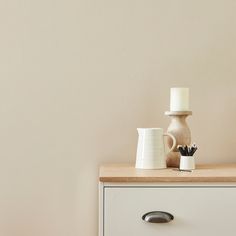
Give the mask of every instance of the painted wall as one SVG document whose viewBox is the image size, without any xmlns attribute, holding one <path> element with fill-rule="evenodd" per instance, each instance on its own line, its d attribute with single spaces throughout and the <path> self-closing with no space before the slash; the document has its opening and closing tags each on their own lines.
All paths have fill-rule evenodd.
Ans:
<svg viewBox="0 0 236 236">
<path fill-rule="evenodd" d="M 167 127 L 170 119 L 162 114 L 169 108 L 169 88 L 175 86 L 185 86 L 190 88 L 191 98 L 191 105 L 194 115 L 188 119 L 192 132 L 193 139 L 200 147 L 197 157 L 198 163 L 221 162 L 235 162 L 236 144 L 236 13 L 236 2 L 230 0 L 220 1 L 206 0 L 202 1 L 174 0 L 103 0 L 97 1 L 69 0 L 13 1 L 1 0 L 0 5 L 0 168 L 0 236 L 97 236 L 97 198 L 98 166 L 105 162 L 135 162 L 137 136 L 136 127 Z"/>
</svg>

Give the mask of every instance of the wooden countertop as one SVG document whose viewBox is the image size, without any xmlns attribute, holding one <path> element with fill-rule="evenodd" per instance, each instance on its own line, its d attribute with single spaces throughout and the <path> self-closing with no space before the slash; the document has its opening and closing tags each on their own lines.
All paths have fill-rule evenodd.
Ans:
<svg viewBox="0 0 236 236">
<path fill-rule="evenodd" d="M 135 169 L 134 164 L 108 164 L 100 166 L 99 180 L 102 182 L 236 182 L 236 164 L 212 164 L 198 165 L 194 171 L 190 172 L 182 172 L 175 168 L 170 168 L 158 170 L 149 170 Z"/>
</svg>

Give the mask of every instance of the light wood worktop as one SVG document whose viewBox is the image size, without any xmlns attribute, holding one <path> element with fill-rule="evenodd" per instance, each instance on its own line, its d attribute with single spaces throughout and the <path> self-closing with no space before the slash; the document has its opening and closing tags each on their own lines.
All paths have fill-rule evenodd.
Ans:
<svg viewBox="0 0 236 236">
<path fill-rule="evenodd" d="M 181 172 L 175 168 L 171 168 L 158 170 L 149 170 L 135 169 L 134 164 L 108 164 L 100 166 L 99 180 L 102 182 L 236 182 L 236 164 L 212 164 L 198 165 L 194 171 L 190 172 Z"/>
</svg>

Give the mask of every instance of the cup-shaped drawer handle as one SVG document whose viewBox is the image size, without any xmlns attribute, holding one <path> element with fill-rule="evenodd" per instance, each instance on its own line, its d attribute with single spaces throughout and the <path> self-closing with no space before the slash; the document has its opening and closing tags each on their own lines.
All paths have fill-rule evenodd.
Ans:
<svg viewBox="0 0 236 236">
<path fill-rule="evenodd" d="M 159 211 L 152 211 L 154 212 L 149 212 L 143 215 L 142 218 L 144 221 L 152 223 L 167 223 L 173 220 L 174 218 L 175 217 L 171 214 L 167 212 Z"/>
</svg>

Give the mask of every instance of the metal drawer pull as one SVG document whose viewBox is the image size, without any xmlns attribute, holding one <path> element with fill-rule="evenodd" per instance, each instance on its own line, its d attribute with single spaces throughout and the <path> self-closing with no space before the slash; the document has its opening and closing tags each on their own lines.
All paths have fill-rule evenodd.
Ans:
<svg viewBox="0 0 236 236">
<path fill-rule="evenodd" d="M 152 223 L 167 223 L 173 220 L 174 218 L 175 217 L 171 214 L 167 212 L 157 211 L 152 211 L 154 212 L 149 212 L 143 215 L 142 218 L 144 221 Z"/>
</svg>

